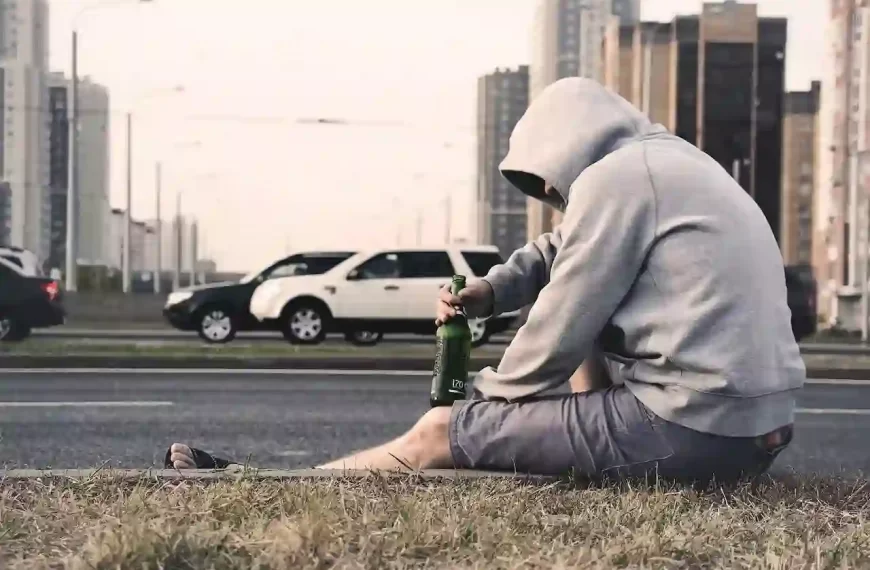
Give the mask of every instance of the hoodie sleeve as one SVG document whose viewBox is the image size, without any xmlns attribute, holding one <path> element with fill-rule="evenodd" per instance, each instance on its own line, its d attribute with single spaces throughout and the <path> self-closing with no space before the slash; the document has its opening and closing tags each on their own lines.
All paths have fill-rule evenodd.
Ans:
<svg viewBox="0 0 870 570">
<path fill-rule="evenodd" d="M 491 316 L 520 309 L 534 302 L 540 292 L 549 281 L 551 268 L 557 252 L 562 242 L 560 229 L 556 228 L 552 233 L 545 233 L 536 240 L 515 251 L 504 264 L 493 266 L 484 279 L 493 288 L 493 309 Z"/>
<path fill-rule="evenodd" d="M 566 382 L 591 352 L 594 342 L 636 280 L 656 234 L 655 197 L 641 157 L 640 163 L 617 169 L 599 164 L 596 172 L 587 171 L 575 183 L 561 228 L 561 244 L 553 259 L 548 282 L 541 290 L 527 320 L 506 350 L 497 370 L 488 367 L 480 372 L 474 382 L 474 390 L 487 399 L 515 400 L 529 397 L 554 388 Z"/>
</svg>

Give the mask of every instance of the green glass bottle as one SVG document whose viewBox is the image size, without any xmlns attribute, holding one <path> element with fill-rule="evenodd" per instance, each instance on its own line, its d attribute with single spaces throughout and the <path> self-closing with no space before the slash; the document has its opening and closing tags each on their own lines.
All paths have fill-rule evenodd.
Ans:
<svg viewBox="0 0 870 570">
<path fill-rule="evenodd" d="M 438 328 L 436 336 L 436 351 L 433 377 L 430 395 L 430 405 L 434 407 L 451 405 L 454 401 L 466 399 L 466 386 L 472 339 L 467 317 L 464 310 L 460 309 L 455 316 Z M 461 275 L 455 275 L 452 280 L 451 292 L 458 296 L 460 291 L 465 287 L 466 281 L 465 277 Z"/>
</svg>

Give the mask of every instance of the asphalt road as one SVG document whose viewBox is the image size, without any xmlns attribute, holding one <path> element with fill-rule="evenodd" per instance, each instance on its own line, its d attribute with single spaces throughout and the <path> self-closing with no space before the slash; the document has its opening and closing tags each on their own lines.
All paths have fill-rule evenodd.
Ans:
<svg viewBox="0 0 870 570">
<path fill-rule="evenodd" d="M 182 343 L 192 345 L 204 344 L 195 333 L 175 330 L 170 328 L 156 329 L 95 329 L 70 327 L 64 326 L 34 331 L 34 338 L 58 340 L 66 342 L 73 342 L 109 344 L 127 344 L 131 342 L 144 342 L 150 344 L 171 344 Z M 801 349 L 806 354 L 870 355 L 870 346 L 857 343 L 844 343 L 827 342 L 823 343 L 801 343 Z M 242 332 L 237 336 L 238 342 L 262 342 L 278 344 L 287 344 L 278 332 L 259 331 L 257 332 Z M 432 335 L 392 334 L 385 336 L 383 342 L 387 344 L 431 344 L 434 340 Z M 513 337 L 513 333 L 503 333 L 492 337 L 489 343 L 493 345 L 507 345 Z M 347 344 L 341 335 L 330 335 L 326 343 Z"/>
<path fill-rule="evenodd" d="M 402 433 L 427 409 L 428 379 L 424 374 L 405 373 L 289 372 L 164 372 L 140 371 L 0 371 L 0 468 L 86 468 L 99 466 L 138 467 L 159 466 L 166 446 L 175 441 L 186 441 L 262 467 L 306 467 Z M 815 380 L 800 395 L 796 440 L 777 463 L 777 470 L 795 469 L 803 472 L 856 474 L 870 472 L 870 454 L 866 453 L 870 430 L 870 383 Z"/>
</svg>

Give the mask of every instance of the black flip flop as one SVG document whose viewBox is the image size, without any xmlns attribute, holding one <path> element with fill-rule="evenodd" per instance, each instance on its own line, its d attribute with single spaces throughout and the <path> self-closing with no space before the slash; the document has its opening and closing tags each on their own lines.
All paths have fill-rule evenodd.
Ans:
<svg viewBox="0 0 870 570">
<path fill-rule="evenodd" d="M 192 453 L 196 469 L 225 469 L 234 462 L 221 458 L 213 456 L 204 451 L 194 448 L 190 448 Z M 163 466 L 167 469 L 175 469 L 171 459 L 171 447 L 166 452 Z"/>
</svg>

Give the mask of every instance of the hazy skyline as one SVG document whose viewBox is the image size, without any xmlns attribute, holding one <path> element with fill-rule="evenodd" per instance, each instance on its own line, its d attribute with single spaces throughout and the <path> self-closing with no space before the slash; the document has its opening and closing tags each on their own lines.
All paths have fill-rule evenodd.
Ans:
<svg viewBox="0 0 870 570">
<path fill-rule="evenodd" d="M 73 15 L 96 2 L 80 19 L 80 73 L 110 87 L 112 111 L 112 207 L 124 207 L 125 155 L 123 113 L 136 102 L 134 117 L 134 217 L 145 220 L 154 216 L 154 162 L 164 160 L 164 220 L 173 214 L 176 190 L 183 189 L 186 209 L 197 211 L 205 237 L 204 253 L 215 258 L 222 269 L 249 269 L 282 254 L 288 248 L 394 245 L 399 232 L 407 246 L 415 241 L 415 209 L 425 212 L 424 241 L 434 243 L 444 238 L 446 191 L 453 195 L 453 236 L 471 236 L 475 179 L 475 113 L 477 77 L 499 67 L 513 67 L 530 62 L 530 22 L 536 0 L 486 0 L 441 0 L 434 2 L 323 0 L 304 2 L 293 0 L 157 0 L 141 5 L 132 0 L 104 4 L 97 0 L 51 0 L 51 68 L 68 72 Z M 789 17 L 788 89 L 804 89 L 822 74 L 827 3 L 820 0 L 758 0 L 761 15 Z M 676 13 L 698 13 L 701 0 L 644 0 L 643 19 L 668 20 Z M 326 116 L 377 124 L 345 126 L 295 125 L 294 118 Z M 180 95 L 156 95 L 180 83 L 187 91 Z M 201 148 L 172 150 L 195 140 L 203 142 Z"/>
</svg>

